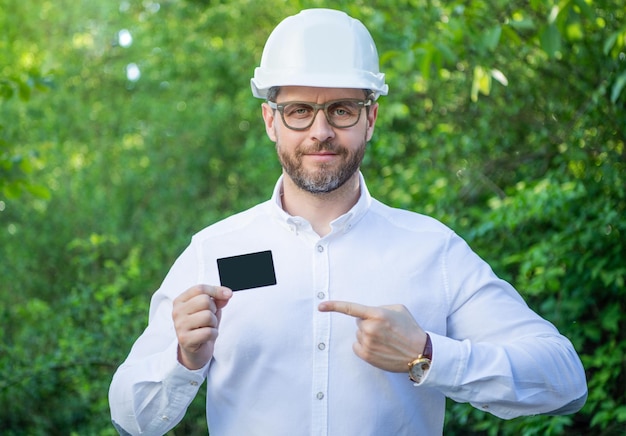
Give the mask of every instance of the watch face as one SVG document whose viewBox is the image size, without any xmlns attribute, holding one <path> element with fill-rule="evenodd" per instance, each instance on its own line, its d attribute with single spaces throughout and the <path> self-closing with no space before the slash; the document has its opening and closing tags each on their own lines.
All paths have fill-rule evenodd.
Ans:
<svg viewBox="0 0 626 436">
<path fill-rule="evenodd" d="M 430 360 L 426 358 L 422 358 L 414 362 L 411 366 L 409 371 L 409 375 L 410 379 L 417 383 L 420 383 L 428 370 L 431 364 Z"/>
</svg>

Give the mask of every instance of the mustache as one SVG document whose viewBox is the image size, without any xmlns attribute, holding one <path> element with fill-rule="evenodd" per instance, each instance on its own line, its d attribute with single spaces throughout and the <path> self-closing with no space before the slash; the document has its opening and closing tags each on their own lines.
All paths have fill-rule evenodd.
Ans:
<svg viewBox="0 0 626 436">
<path fill-rule="evenodd" d="M 329 152 L 337 154 L 345 154 L 346 150 L 339 145 L 328 141 L 317 141 L 309 147 L 303 148 L 301 151 L 303 154 L 315 152 Z"/>
</svg>

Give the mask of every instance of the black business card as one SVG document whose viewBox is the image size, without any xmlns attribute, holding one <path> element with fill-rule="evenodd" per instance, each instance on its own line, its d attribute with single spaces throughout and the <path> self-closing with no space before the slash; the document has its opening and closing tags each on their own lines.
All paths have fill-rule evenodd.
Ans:
<svg viewBox="0 0 626 436">
<path fill-rule="evenodd" d="M 228 287 L 234 291 L 242 290 L 273 285 L 277 284 L 272 254 L 270 250 L 258 252 L 217 259 L 218 270 L 220 278 L 221 285 Z"/>
</svg>

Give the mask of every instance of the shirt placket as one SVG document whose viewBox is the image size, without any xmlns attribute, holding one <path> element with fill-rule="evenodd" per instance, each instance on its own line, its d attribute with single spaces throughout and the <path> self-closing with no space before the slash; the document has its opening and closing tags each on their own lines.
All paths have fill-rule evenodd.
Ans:
<svg viewBox="0 0 626 436">
<path fill-rule="evenodd" d="M 314 285 L 313 289 L 314 295 L 313 314 L 314 326 L 313 339 L 313 370 L 311 398 L 312 404 L 312 435 L 326 435 L 328 430 L 328 383 L 329 365 L 328 344 L 330 333 L 330 313 L 321 313 L 318 309 L 319 303 L 329 299 L 329 257 L 328 242 L 320 239 L 314 246 Z"/>
</svg>

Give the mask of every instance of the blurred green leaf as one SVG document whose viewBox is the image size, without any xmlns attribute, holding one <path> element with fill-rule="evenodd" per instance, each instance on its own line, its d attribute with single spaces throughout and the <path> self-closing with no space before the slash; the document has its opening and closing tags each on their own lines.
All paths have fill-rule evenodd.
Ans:
<svg viewBox="0 0 626 436">
<path fill-rule="evenodd" d="M 617 77 L 612 87 L 611 92 L 611 102 L 615 104 L 618 100 L 626 84 L 626 70 Z"/>
<path fill-rule="evenodd" d="M 557 52 L 561 51 L 561 36 L 557 27 L 554 23 L 550 23 L 544 27 L 540 35 L 540 39 L 541 47 L 548 56 L 552 58 L 556 56 Z"/>
</svg>

